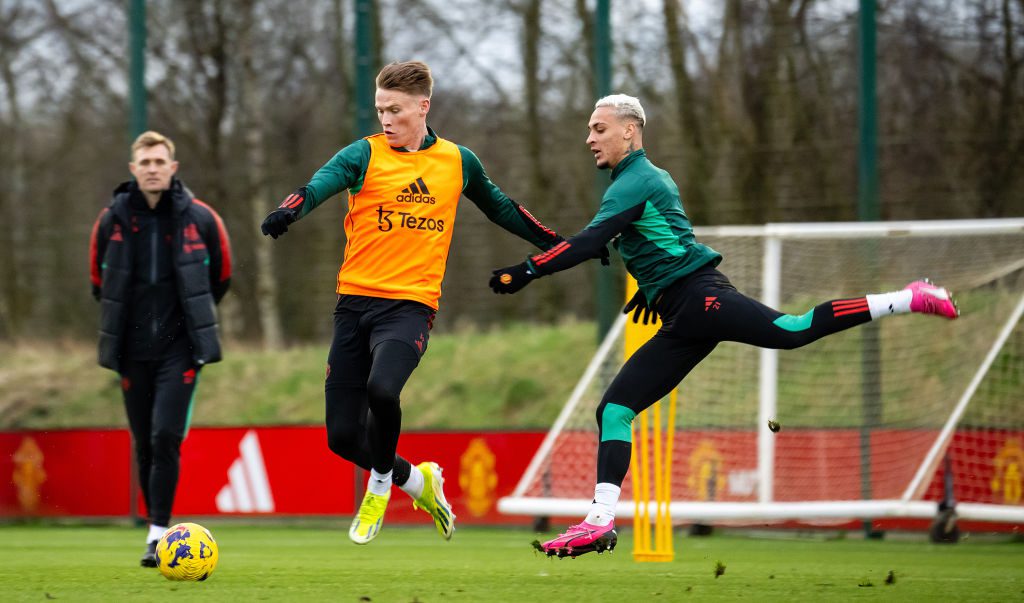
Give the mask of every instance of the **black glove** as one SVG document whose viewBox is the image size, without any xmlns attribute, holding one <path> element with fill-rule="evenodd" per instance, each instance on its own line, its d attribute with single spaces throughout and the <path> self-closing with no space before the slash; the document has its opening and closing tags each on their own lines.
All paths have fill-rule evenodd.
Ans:
<svg viewBox="0 0 1024 603">
<path fill-rule="evenodd" d="M 292 210 L 279 208 L 273 211 L 266 217 L 261 225 L 261 230 L 264 235 L 268 235 L 275 239 L 282 235 L 288 231 L 288 225 L 296 221 L 298 213 Z"/>
<path fill-rule="evenodd" d="M 527 263 L 524 262 L 517 265 L 504 268 L 493 271 L 489 284 L 494 293 L 499 294 L 513 294 L 519 291 L 539 276 L 532 272 Z"/>
<path fill-rule="evenodd" d="M 627 303 L 623 309 L 623 314 L 629 314 L 632 310 L 633 314 L 632 321 L 639 324 L 642 315 L 642 322 L 644 325 L 655 323 L 659 318 L 657 311 L 653 304 L 649 304 L 642 291 L 638 290 L 634 295 Z"/>
<path fill-rule="evenodd" d="M 262 234 L 271 236 L 274 240 L 288 231 L 288 225 L 294 222 L 298 219 L 298 215 L 305 200 L 306 192 L 305 187 L 301 187 L 285 199 L 278 208 L 273 211 L 266 217 L 261 225 L 261 230 Z"/>
</svg>

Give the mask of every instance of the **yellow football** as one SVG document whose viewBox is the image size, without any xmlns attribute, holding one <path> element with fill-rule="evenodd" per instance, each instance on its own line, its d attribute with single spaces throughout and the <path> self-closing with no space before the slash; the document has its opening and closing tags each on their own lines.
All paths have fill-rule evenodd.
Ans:
<svg viewBox="0 0 1024 603">
<path fill-rule="evenodd" d="M 213 572 L 218 562 L 218 547 L 210 531 L 197 523 L 179 523 L 169 528 L 157 544 L 156 553 L 159 571 L 169 580 L 201 581 L 206 580 Z"/>
</svg>

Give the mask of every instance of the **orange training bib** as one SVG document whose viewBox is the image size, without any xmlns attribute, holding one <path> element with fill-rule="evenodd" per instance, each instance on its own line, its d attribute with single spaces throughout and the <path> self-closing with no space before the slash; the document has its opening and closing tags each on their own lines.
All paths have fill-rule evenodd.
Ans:
<svg viewBox="0 0 1024 603">
<path fill-rule="evenodd" d="M 370 158 L 361 191 L 349 196 L 349 208 L 344 224 L 347 242 L 342 266 L 338 274 L 337 293 L 416 301 L 437 309 L 458 205 L 463 185 L 461 153 L 455 143 L 439 138 L 429 149 L 413 152 L 401 152 L 391 149 L 382 133 L 367 138 L 371 149 Z"/>
</svg>

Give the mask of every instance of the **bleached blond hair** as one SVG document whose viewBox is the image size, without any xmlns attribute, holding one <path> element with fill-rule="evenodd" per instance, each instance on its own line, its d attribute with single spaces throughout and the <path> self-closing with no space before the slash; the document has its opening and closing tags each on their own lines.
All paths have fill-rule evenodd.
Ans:
<svg viewBox="0 0 1024 603">
<path fill-rule="evenodd" d="M 623 94 L 613 94 L 600 98 L 595 104 L 595 109 L 601 107 L 612 107 L 615 111 L 616 116 L 622 119 L 627 119 L 635 121 L 642 128 L 646 122 L 645 112 L 639 100 L 635 97 Z"/>
</svg>

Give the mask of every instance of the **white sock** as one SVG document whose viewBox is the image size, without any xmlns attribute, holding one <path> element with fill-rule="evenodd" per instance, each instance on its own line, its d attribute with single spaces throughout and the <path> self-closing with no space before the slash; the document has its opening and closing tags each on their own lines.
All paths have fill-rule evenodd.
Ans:
<svg viewBox="0 0 1024 603">
<path fill-rule="evenodd" d="M 588 523 L 598 526 L 606 526 L 614 520 L 615 514 L 615 507 L 621 492 L 621 488 L 610 483 L 598 483 L 595 487 L 595 493 L 591 508 L 585 520 Z"/>
<path fill-rule="evenodd" d="M 895 314 L 909 313 L 913 292 L 909 290 L 903 290 L 899 291 L 880 294 L 866 295 L 871 317 L 874 320 L 884 316 Z"/>
<path fill-rule="evenodd" d="M 422 495 L 425 483 L 424 482 L 424 477 L 417 467 L 413 466 L 411 469 L 410 475 L 405 484 L 398 487 L 415 500 L 419 498 Z"/>
<path fill-rule="evenodd" d="M 146 540 L 147 544 L 151 542 L 160 540 L 160 539 L 167 530 L 167 526 L 159 526 L 154 524 L 150 524 L 149 529 Z"/>
<path fill-rule="evenodd" d="M 375 470 L 371 469 L 371 473 L 367 487 L 369 491 L 376 495 L 385 495 L 389 492 L 392 485 L 392 470 L 384 474 L 379 473 Z"/>
</svg>

